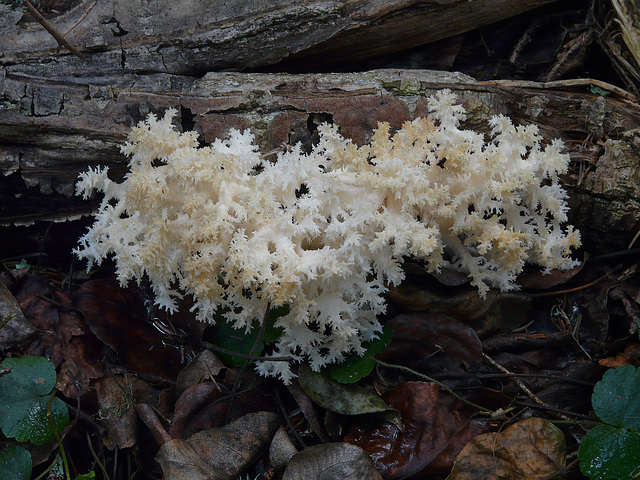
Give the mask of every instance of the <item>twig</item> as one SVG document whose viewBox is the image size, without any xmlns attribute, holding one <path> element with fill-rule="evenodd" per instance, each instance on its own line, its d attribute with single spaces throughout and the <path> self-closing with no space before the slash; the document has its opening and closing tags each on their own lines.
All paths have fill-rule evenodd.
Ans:
<svg viewBox="0 0 640 480">
<path fill-rule="evenodd" d="M 54 37 L 60 47 L 65 47 L 73 54 L 82 59 L 84 59 L 84 55 L 74 47 L 70 45 L 63 35 L 56 30 L 51 23 L 46 20 L 29 0 L 24 0 L 24 4 L 28 11 L 49 34 Z"/>
<path fill-rule="evenodd" d="M 15 313 L 8 316 L 3 320 L 0 323 L 0 329 L 9 323 L 10 319 L 11 320 L 18 315 Z"/>
<path fill-rule="evenodd" d="M 521 381 L 515 376 L 513 379 L 518 386 L 522 390 L 536 403 L 540 405 L 549 410 L 552 410 L 552 408 L 538 397 Z M 511 372 L 487 355 L 483 353 L 482 356 L 486 360 L 493 366 L 499 370 L 507 374 L 513 374 Z M 565 415 L 561 413 L 556 413 L 556 415 L 565 420 L 571 421 L 571 419 Z"/>
<path fill-rule="evenodd" d="M 304 450 L 307 446 L 302 437 L 295 427 L 290 417 L 278 392 L 277 389 L 272 389 L 278 406 L 286 422 L 289 427 L 291 432 Z"/>
<path fill-rule="evenodd" d="M 493 411 L 470 401 L 458 394 L 452 389 L 443 383 L 427 375 L 423 374 L 408 367 L 400 365 L 387 363 L 378 359 L 374 359 L 376 363 L 384 367 L 391 368 L 407 372 L 424 379 L 437 385 L 459 400 L 483 412 L 491 414 L 493 413 Z"/>
<path fill-rule="evenodd" d="M 529 294 L 529 296 L 534 297 L 552 296 L 555 295 L 569 293 L 582 290 L 590 287 L 599 282 L 603 280 L 612 274 L 620 268 L 620 266 L 617 266 L 604 274 L 600 277 L 593 281 L 583 285 L 573 288 L 555 291 Z"/>
<path fill-rule="evenodd" d="M 202 361 L 201 362 L 201 363 L 204 367 L 208 373 L 209 377 L 211 381 L 219 392 L 222 392 L 222 390 L 211 371 L 208 364 L 206 362 Z"/>
<path fill-rule="evenodd" d="M 110 480 L 110 476 L 108 474 L 104 465 L 99 458 L 93 447 L 90 436 L 88 432 L 85 432 L 88 446 L 91 454 L 97 464 L 102 472 L 106 480 Z"/>
<path fill-rule="evenodd" d="M 630 249 L 634 244 L 640 235 L 640 229 L 635 235 L 627 248 Z"/>
<path fill-rule="evenodd" d="M 88 15 L 97 3 L 97 0 L 94 0 L 87 10 L 85 12 L 73 26 L 71 27 L 64 33 L 65 35 L 69 33 L 79 25 Z"/>
<path fill-rule="evenodd" d="M 53 399 L 54 399 L 56 391 L 54 390 L 50 393 L 45 414 L 46 412 L 46 417 L 49 424 L 53 432 L 56 441 L 60 450 L 60 454 L 63 461 L 64 469 L 67 480 L 71 480 L 68 461 L 66 453 L 61 439 L 60 434 L 57 430 L 53 417 L 51 409 Z"/>
<path fill-rule="evenodd" d="M 621 88 L 601 80 L 589 78 L 579 79 L 571 79 L 542 82 L 519 80 L 495 80 L 479 82 L 480 84 L 501 87 L 514 87 L 540 89 L 553 89 L 571 87 L 585 87 L 594 86 L 613 93 L 627 100 L 637 103 L 638 99 L 635 95 Z"/>
</svg>

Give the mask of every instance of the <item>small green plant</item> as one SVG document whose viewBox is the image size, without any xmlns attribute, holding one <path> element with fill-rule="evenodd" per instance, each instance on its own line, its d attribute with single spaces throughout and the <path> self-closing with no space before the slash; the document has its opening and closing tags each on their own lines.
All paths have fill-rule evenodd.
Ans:
<svg viewBox="0 0 640 480">
<path fill-rule="evenodd" d="M 56 371 L 54 365 L 44 357 L 25 356 L 18 358 L 9 358 L 2 361 L 2 366 L 10 371 L 0 378 L 0 428 L 5 436 L 20 442 L 28 442 L 38 446 L 54 441 L 60 446 L 59 456 L 49 469 L 58 465 L 66 474 L 66 479 L 70 480 L 66 457 L 61 441 L 61 433 L 69 423 L 69 416 L 66 404 L 55 396 Z M 0 453 L 0 479 L 27 480 L 31 477 L 32 461 L 29 451 L 23 445 L 13 445 Z M 87 480 L 95 477 L 94 471 L 79 476 L 75 480 Z"/>
<path fill-rule="evenodd" d="M 640 371 L 629 364 L 606 372 L 601 381 L 596 384 L 592 397 L 592 402 L 595 413 L 605 424 L 596 427 L 589 431 L 582 440 L 578 454 L 581 472 L 593 480 L 631 479 L 640 477 Z"/>
<path fill-rule="evenodd" d="M 375 356 L 383 351 L 391 341 L 392 333 L 392 327 L 388 324 L 384 324 L 382 334 L 376 339 L 372 341 L 363 343 L 363 347 L 366 352 L 361 356 L 357 354 L 352 354 L 348 356 L 341 362 L 330 367 L 330 374 L 333 379 L 340 383 L 354 383 L 368 375 L 373 369 L 375 365 Z"/>
<path fill-rule="evenodd" d="M 224 364 L 230 367 L 241 367 L 247 359 L 252 360 L 250 354 L 253 348 L 253 356 L 258 357 L 262 354 L 266 345 L 275 342 L 282 333 L 282 329 L 275 326 L 275 322 L 281 317 L 287 314 L 290 310 L 286 305 L 268 310 L 266 325 L 263 333 L 259 337 L 259 321 L 254 321 L 253 327 L 249 333 L 234 328 L 234 324 L 227 319 L 228 309 L 222 309 L 215 315 L 215 324 L 208 329 L 205 335 L 206 340 L 216 349 L 216 353 Z M 253 347 L 257 341 L 255 349 Z"/>
<path fill-rule="evenodd" d="M 13 445 L 0 453 L 0 478 L 6 479 L 23 480 L 27 480 L 31 477 L 32 463 L 30 454 L 23 446 Z"/>
<path fill-rule="evenodd" d="M 5 436 L 15 439 L 20 442 L 30 442 L 36 445 L 42 445 L 56 439 L 69 422 L 68 410 L 64 402 L 52 395 L 56 380 L 55 368 L 50 361 L 42 357 L 25 356 L 20 358 L 9 358 L 4 360 L 1 365 L 11 371 L 0 378 L 0 427 Z"/>
</svg>

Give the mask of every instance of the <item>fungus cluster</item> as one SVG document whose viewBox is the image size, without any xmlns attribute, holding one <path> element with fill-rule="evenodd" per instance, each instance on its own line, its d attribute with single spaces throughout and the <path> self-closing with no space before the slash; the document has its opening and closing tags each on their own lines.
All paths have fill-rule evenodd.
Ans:
<svg viewBox="0 0 640 480">
<path fill-rule="evenodd" d="M 407 122 L 393 134 L 387 124 L 380 124 L 368 145 L 358 146 L 340 135 L 335 125 L 320 126 L 320 141 L 306 154 L 298 144 L 271 163 L 261 155 L 250 132 L 231 131 L 225 139 L 199 149 L 196 132 L 177 132 L 171 121 L 176 112 L 170 108 L 161 120 L 151 115 L 132 130 L 122 152 L 130 157 L 130 171 L 121 184 L 108 179 L 106 167 L 81 174 L 76 193 L 87 198 L 97 191 L 105 194 L 94 222 L 74 252 L 91 265 L 113 255 L 121 284 L 148 277 L 158 305 L 175 312 L 178 299 L 186 295 L 193 298 L 193 309 L 199 320 L 211 323 L 218 309 L 224 309 L 231 324 L 247 331 L 268 307 L 288 305 L 288 313 L 276 321 L 283 332 L 272 354 L 309 362 L 314 371 L 353 352 L 363 354 L 363 342 L 373 340 L 381 328 L 376 316 L 385 310 L 384 292 L 404 279 L 402 263 L 405 256 L 424 261 L 431 272 L 445 267 L 464 272 L 482 296 L 492 287 L 510 291 L 525 262 L 539 265 L 544 270 L 572 268 L 577 263 L 568 256 L 581 241 L 577 230 L 563 226 L 567 219 L 566 195 L 557 177 L 567 171 L 568 159 L 558 139 L 544 146 L 536 126 L 515 126 L 503 115 L 491 119 L 491 137 L 487 142 L 482 134 L 459 127 L 466 114 L 451 92 L 443 90 L 429 99 L 430 117 Z M 258 371 L 290 381 L 292 374 L 286 362 L 261 362 Z"/>
</svg>

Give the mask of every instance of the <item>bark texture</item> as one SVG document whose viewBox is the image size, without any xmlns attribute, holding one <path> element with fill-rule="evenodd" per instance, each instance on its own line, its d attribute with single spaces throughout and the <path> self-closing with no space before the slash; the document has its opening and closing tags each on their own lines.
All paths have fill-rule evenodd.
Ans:
<svg viewBox="0 0 640 480">
<path fill-rule="evenodd" d="M 417 1 L 267 2 L 189 0 L 149 2 L 142 0 L 108 0 L 92 3 L 84 0 L 51 23 L 87 57 L 83 60 L 65 52 L 52 53 L 55 42 L 36 22 L 25 22 L 20 12 L 0 13 L 0 52 L 0 173 L 0 224 L 27 223 L 39 219 L 69 219 L 92 209 L 71 196 L 77 174 L 92 165 L 109 165 L 115 177 L 126 173 L 126 160 L 118 151 L 131 127 L 151 113 L 162 114 L 166 108 L 176 107 L 181 128 L 200 132 L 204 144 L 225 135 L 229 128 L 251 129 L 265 152 L 284 144 L 312 142 L 316 125 L 328 120 L 340 125 L 343 133 L 359 144 L 367 140 L 378 122 L 387 121 L 396 129 L 406 120 L 427 114 L 426 97 L 445 87 L 455 91 L 469 113 L 467 127 L 485 129 L 488 118 L 501 112 L 519 123 L 536 123 L 546 138 L 560 137 L 566 140 L 575 165 L 566 181 L 571 192 L 572 220 L 583 231 L 588 248 L 607 250 L 625 247 L 640 226 L 640 174 L 637 162 L 640 114 L 636 100 L 614 91 L 607 96 L 587 83 L 547 84 L 508 82 L 478 82 L 462 74 L 416 70 L 386 70 L 338 74 L 286 74 L 215 72 L 210 70 L 271 65 L 299 54 L 318 62 L 342 62 L 438 39 L 547 2 L 541 1 L 506 2 L 502 0 L 421 2 Z"/>
<path fill-rule="evenodd" d="M 272 65 L 294 57 L 305 57 L 305 61 L 325 65 L 354 61 L 417 46 L 467 31 L 535 8 L 553 0 L 474 0 L 435 0 L 427 2 L 416 0 L 313 0 L 307 1 L 277 0 L 236 0 L 221 2 L 206 0 L 81 0 L 74 8 L 51 20 L 52 25 L 75 47 L 85 55 L 85 60 L 65 54 L 51 57 L 58 44 L 38 23 L 25 21 L 21 12 L 0 10 L 0 51 L 4 53 L 0 60 L 5 65 L 20 63 L 24 73 L 68 80 L 70 75 L 78 77 L 120 76 L 136 73 L 160 72 L 189 75 L 225 69 L 246 69 Z"/>
</svg>

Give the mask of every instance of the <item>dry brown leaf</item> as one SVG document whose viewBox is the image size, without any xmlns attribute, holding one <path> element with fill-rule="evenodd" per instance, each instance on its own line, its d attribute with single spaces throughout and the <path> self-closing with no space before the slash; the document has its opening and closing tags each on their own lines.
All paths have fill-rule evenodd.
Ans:
<svg viewBox="0 0 640 480">
<path fill-rule="evenodd" d="M 37 331 L 28 321 L 22 311 L 18 302 L 4 284 L 0 281 L 0 323 L 9 318 L 11 318 L 0 330 L 0 351 L 3 351 L 13 346 L 26 342 L 35 336 Z"/>
<path fill-rule="evenodd" d="M 631 344 L 626 346 L 625 350 L 616 354 L 617 355 L 604 358 L 597 361 L 599 365 L 609 368 L 616 368 L 620 366 L 629 364 L 636 366 L 640 366 L 640 344 L 636 343 Z"/>
<path fill-rule="evenodd" d="M 358 446 L 345 443 L 330 443 L 310 447 L 293 456 L 281 480 L 382 480 L 382 476 L 376 471 L 370 456 Z"/>
<path fill-rule="evenodd" d="M 214 428 L 197 433 L 185 440 L 177 439 L 167 442 L 161 447 L 156 459 L 161 466 L 166 479 L 177 480 L 226 480 L 235 478 L 248 468 L 269 445 L 270 441 L 280 425 L 280 416 L 271 412 L 248 413 L 235 421 L 223 427 Z"/>
<path fill-rule="evenodd" d="M 196 356 L 185 368 L 181 370 L 177 377 L 176 384 L 176 395 L 180 396 L 185 390 L 206 380 L 212 380 L 211 376 L 215 376 L 219 374 L 222 369 L 226 368 L 214 353 L 206 349 L 196 355 Z"/>
<path fill-rule="evenodd" d="M 272 439 L 269 449 L 269 459 L 272 466 L 277 470 L 284 470 L 294 455 L 298 453 L 296 448 L 283 427 L 281 426 Z"/>
<path fill-rule="evenodd" d="M 106 431 L 103 441 L 107 448 L 112 449 L 116 447 L 125 448 L 133 446 L 136 442 L 138 428 L 138 416 L 136 412 L 136 403 L 145 402 L 157 404 L 157 395 L 152 387 L 138 377 L 128 374 L 126 375 L 115 375 L 108 377 L 104 377 L 95 382 L 95 389 L 100 410 L 100 422 Z"/>
<path fill-rule="evenodd" d="M 92 335 L 84 318 L 73 310 L 70 297 L 47 279 L 39 277 L 29 277 L 22 284 L 20 290 L 15 294 L 21 309 L 30 324 L 39 330 L 37 341 L 33 341 L 25 353 L 36 356 L 46 356 L 59 370 L 56 386 L 66 397 L 75 398 L 89 392 L 91 379 L 101 378 L 105 374 L 102 359 L 104 354 L 103 346 L 96 337 Z"/>
<path fill-rule="evenodd" d="M 446 480 L 542 480 L 560 472 L 565 467 L 566 449 L 564 434 L 555 426 L 542 418 L 530 418 L 512 425 L 500 433 L 488 433 L 477 436 L 464 448 L 455 461 L 452 471 Z"/>
</svg>

